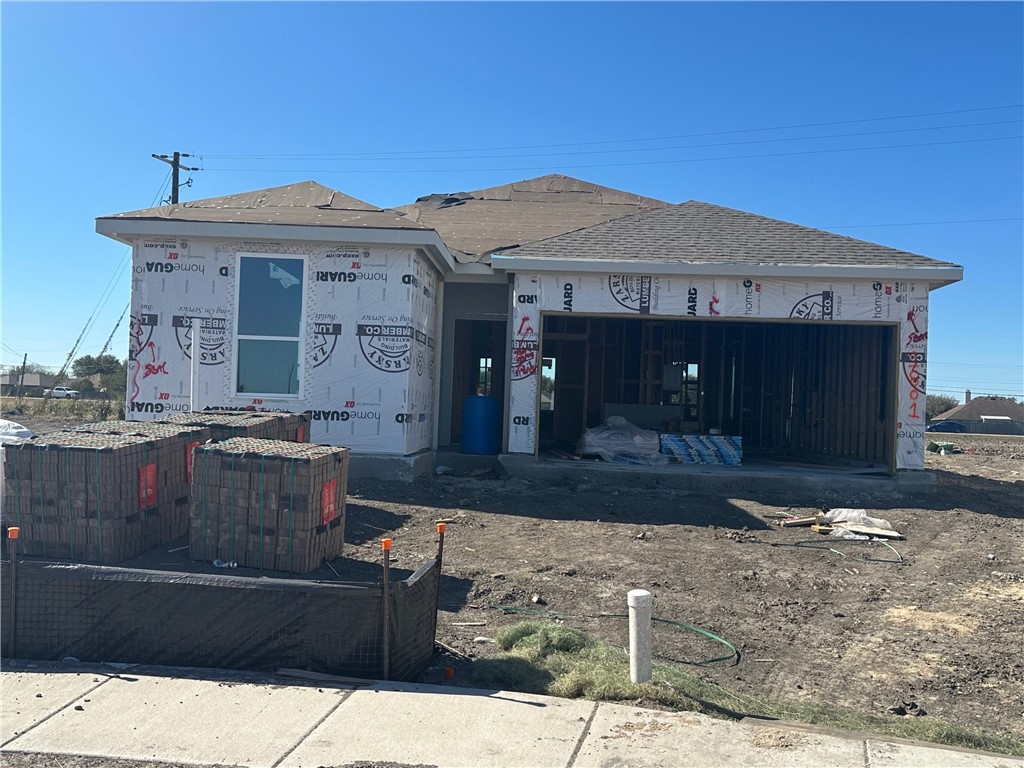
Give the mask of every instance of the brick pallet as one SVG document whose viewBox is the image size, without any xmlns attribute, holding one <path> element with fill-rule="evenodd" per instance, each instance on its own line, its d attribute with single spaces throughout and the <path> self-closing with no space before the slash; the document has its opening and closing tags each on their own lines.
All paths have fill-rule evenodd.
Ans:
<svg viewBox="0 0 1024 768">
<path fill-rule="evenodd" d="M 215 410 L 176 414 L 160 421 L 166 423 L 210 428 L 213 439 L 217 441 L 238 437 L 290 441 L 304 443 L 309 441 L 309 416 L 301 413 L 291 413 Z"/>
<path fill-rule="evenodd" d="M 251 438 L 233 438 L 223 442 L 199 447 L 195 454 L 190 511 L 190 552 L 192 559 L 210 561 L 217 559 L 236 562 L 241 566 L 305 574 L 342 554 L 349 452 L 347 448 Z"/>
<path fill-rule="evenodd" d="M 186 532 L 191 448 L 209 439 L 209 430 L 181 427 L 105 422 L 39 436 L 33 441 L 5 446 L 4 456 L 5 490 L 3 511 L 6 522 L 20 526 L 19 550 L 22 554 L 72 560 L 106 563 L 122 562 L 179 537 Z"/>
</svg>

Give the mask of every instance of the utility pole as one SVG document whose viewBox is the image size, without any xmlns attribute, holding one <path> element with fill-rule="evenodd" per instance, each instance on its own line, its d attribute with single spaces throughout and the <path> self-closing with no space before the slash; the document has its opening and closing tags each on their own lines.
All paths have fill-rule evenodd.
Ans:
<svg viewBox="0 0 1024 768">
<path fill-rule="evenodd" d="M 152 157 L 170 165 L 172 169 L 171 195 L 170 202 L 173 205 L 178 203 L 179 185 L 179 171 L 183 170 L 191 172 L 201 170 L 200 168 L 184 166 L 180 163 L 181 158 L 189 158 L 191 155 L 184 153 L 174 152 L 172 156 L 152 154 Z"/>
<path fill-rule="evenodd" d="M 19 402 L 23 396 L 24 384 L 24 380 L 27 362 L 27 354 L 25 352 L 19 380 L 18 392 L 18 396 Z"/>
</svg>

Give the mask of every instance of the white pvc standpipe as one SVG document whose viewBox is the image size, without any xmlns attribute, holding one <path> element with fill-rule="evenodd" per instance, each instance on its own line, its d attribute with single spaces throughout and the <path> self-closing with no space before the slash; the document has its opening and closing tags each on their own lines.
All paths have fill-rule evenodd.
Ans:
<svg viewBox="0 0 1024 768">
<path fill-rule="evenodd" d="M 646 590 L 637 589 L 629 592 L 627 598 L 629 621 L 630 653 L 630 675 L 632 683 L 642 683 L 650 681 L 652 677 L 652 653 L 651 630 L 652 593 Z"/>
</svg>

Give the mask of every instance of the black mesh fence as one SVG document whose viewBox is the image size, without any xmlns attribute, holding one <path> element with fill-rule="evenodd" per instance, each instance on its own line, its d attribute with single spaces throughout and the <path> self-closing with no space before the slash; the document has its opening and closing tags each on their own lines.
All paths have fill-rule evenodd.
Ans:
<svg viewBox="0 0 1024 768">
<path fill-rule="evenodd" d="M 364 678 L 384 678 L 382 585 L 196 574 L 34 561 L 18 562 L 15 592 L 11 590 L 10 561 L 2 564 L 2 656 L 55 661 L 70 656 L 84 662 L 119 662 L 269 671 L 285 667 Z M 440 562 L 433 560 L 406 580 L 393 583 L 390 590 L 390 679 L 413 680 L 428 666 L 434 647 Z"/>
</svg>

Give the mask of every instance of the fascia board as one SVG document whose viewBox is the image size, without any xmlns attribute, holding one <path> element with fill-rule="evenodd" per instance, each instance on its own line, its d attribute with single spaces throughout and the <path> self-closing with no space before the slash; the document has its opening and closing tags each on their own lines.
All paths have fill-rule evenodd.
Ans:
<svg viewBox="0 0 1024 768">
<path fill-rule="evenodd" d="M 495 254 L 492 257 L 492 266 L 510 272 L 571 274 L 576 273 L 637 274 L 757 277 L 781 279 L 793 278 L 800 279 L 899 280 L 926 282 L 934 289 L 963 280 L 963 268 L 957 264 L 946 267 L 905 267 L 865 265 L 816 265 L 730 264 L 636 261 L 627 262 L 611 260 L 534 258 Z"/>
<path fill-rule="evenodd" d="M 454 271 L 445 277 L 447 282 L 464 283 L 506 283 L 508 279 L 504 272 L 495 271 L 490 265 L 479 263 L 456 263 Z"/>
<path fill-rule="evenodd" d="M 375 228 L 323 227 L 302 225 L 183 221 L 143 219 L 119 219 L 97 218 L 96 232 L 128 244 L 132 237 L 194 237 L 330 242 L 357 244 L 403 245 L 424 247 L 430 250 L 436 264 L 445 274 L 453 271 L 456 261 L 435 230 Z"/>
</svg>

